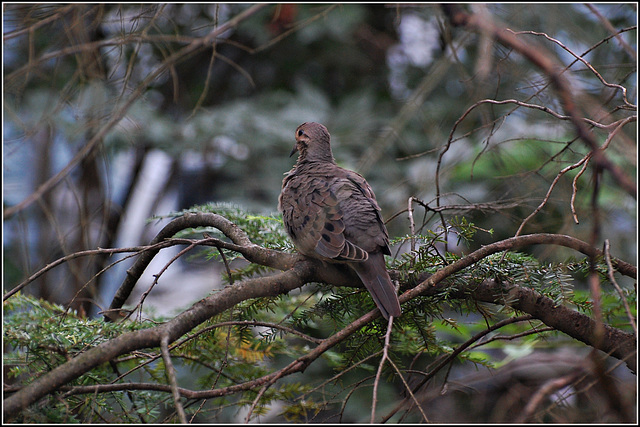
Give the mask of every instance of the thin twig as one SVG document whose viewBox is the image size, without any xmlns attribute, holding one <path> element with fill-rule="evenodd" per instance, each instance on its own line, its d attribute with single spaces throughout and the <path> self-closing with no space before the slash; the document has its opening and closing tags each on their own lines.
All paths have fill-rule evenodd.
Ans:
<svg viewBox="0 0 640 427">
<path fill-rule="evenodd" d="M 468 348 L 473 349 L 482 346 L 495 341 L 509 341 L 517 339 L 534 334 L 539 335 L 544 332 L 556 331 L 556 329 L 552 327 L 543 327 L 541 328 L 535 328 L 530 330 L 515 334 L 511 335 L 496 335 L 489 338 L 483 341 L 476 343 Z"/>
<path fill-rule="evenodd" d="M 637 61 L 637 54 L 635 50 L 620 36 L 621 31 L 616 30 L 612 23 L 598 11 L 596 7 L 591 4 L 587 3 L 586 6 L 591 12 L 595 14 L 605 27 L 612 35 L 620 45 L 624 48 L 631 58 Z"/>
<path fill-rule="evenodd" d="M 138 315 L 139 320 L 141 320 L 142 312 L 142 306 L 147 297 L 158 282 L 160 278 L 164 273 L 175 261 L 195 247 L 198 243 L 194 242 L 187 247 L 183 249 L 170 259 L 162 268 L 157 274 L 154 274 L 154 279 L 151 284 L 142 294 L 138 303 L 129 313 L 125 318 L 125 319 L 131 316 L 131 314 L 137 310 L 139 310 Z"/>
<path fill-rule="evenodd" d="M 269 387 L 271 387 L 276 381 L 287 373 L 286 369 L 281 370 L 274 376 L 267 381 L 260 390 L 257 395 L 248 411 L 248 412 L 245 418 L 245 423 L 249 423 L 251 419 L 252 414 L 259 402 L 262 397 Z"/>
<path fill-rule="evenodd" d="M 638 336 L 637 326 L 633 315 L 632 314 L 626 298 L 623 291 L 617 282 L 614 275 L 614 270 L 611 262 L 610 247 L 610 243 L 607 238 L 604 243 L 604 255 L 606 263 L 608 268 L 607 273 L 609 279 L 614 287 L 618 293 L 623 304 L 629 320 L 637 340 Z"/>
<path fill-rule="evenodd" d="M 161 350 L 168 382 L 170 384 L 175 406 L 180 421 L 183 425 L 187 423 L 186 415 L 183 407 L 180 401 L 180 392 L 179 390 L 175 371 L 168 348 L 169 344 L 169 335 L 164 335 L 161 340 Z"/>
<path fill-rule="evenodd" d="M 409 395 L 409 396 L 418 409 L 422 416 L 425 423 L 429 423 L 429 420 L 421 405 L 419 403 L 416 397 L 408 383 L 406 381 L 401 372 L 397 366 L 390 357 L 388 360 L 390 364 L 396 372 L 401 380 L 405 389 Z"/>
<path fill-rule="evenodd" d="M 414 392 L 418 390 L 438 372 L 441 368 L 445 366 L 459 355 L 463 351 L 484 336 L 495 330 L 507 325 L 523 321 L 527 321 L 533 319 L 533 316 L 529 315 L 523 315 L 525 316 L 514 317 L 502 320 L 475 335 L 463 343 L 450 353 L 442 357 L 434 363 L 435 366 L 430 370 L 418 384 L 413 387 Z M 387 421 L 398 411 L 405 405 L 408 398 L 406 398 L 381 420 L 383 423 Z"/>
<path fill-rule="evenodd" d="M 574 221 L 577 225 L 579 222 L 575 208 L 575 199 L 577 195 L 577 183 L 578 179 L 582 176 L 587 169 L 589 163 L 589 159 L 588 159 L 587 159 L 572 181 L 572 194 L 570 200 L 570 206 Z M 591 154 L 587 154 L 590 159 Z"/>
<path fill-rule="evenodd" d="M 576 370 L 568 375 L 550 380 L 543 384 L 531 398 L 518 418 L 515 422 L 517 424 L 525 423 L 530 419 L 536 409 L 541 403 L 544 398 L 558 390 L 563 388 L 573 383 L 584 375 L 584 369 L 580 368 L 576 368 Z"/>
<path fill-rule="evenodd" d="M 550 197 L 553 190 L 560 179 L 563 175 L 587 162 L 587 160 L 592 156 L 589 154 L 574 164 L 566 167 L 561 170 L 556 176 L 549 187 L 545 196 L 542 201 L 536 209 L 523 220 L 514 236 L 519 236 L 522 232 L 526 224 L 545 207 Z"/>
<path fill-rule="evenodd" d="M 410 232 L 411 236 L 412 236 L 410 240 L 411 248 L 411 252 L 415 252 L 416 247 L 415 238 L 414 239 L 415 233 L 415 223 L 413 217 L 413 208 L 412 203 L 414 199 L 413 195 L 408 199 L 408 203 L 407 209 L 410 225 Z"/>
<path fill-rule="evenodd" d="M 595 69 L 590 63 L 577 54 L 572 51 L 560 41 L 550 36 L 545 33 L 532 31 L 527 31 L 515 32 L 511 31 L 514 35 L 523 34 L 530 34 L 538 36 L 542 36 L 556 44 L 562 48 L 573 56 L 586 67 L 600 80 L 602 84 L 608 87 L 618 89 L 622 92 L 624 104 L 632 109 L 636 109 L 636 106 L 628 102 L 627 97 L 627 89 L 621 85 L 608 83 Z"/>
<path fill-rule="evenodd" d="M 309 390 L 303 394 L 298 396 L 293 400 L 300 400 L 305 399 L 309 395 L 314 392 L 322 388 L 326 385 L 334 381 L 343 376 L 352 370 L 367 362 L 369 360 L 378 356 L 382 354 L 382 350 L 380 350 L 356 362 L 344 369 L 339 372 L 332 377 L 324 381 L 315 387 Z"/>
<path fill-rule="evenodd" d="M 387 327 L 387 331 L 385 335 L 384 347 L 383 348 L 382 357 L 378 365 L 378 368 L 374 382 L 372 399 L 371 418 L 370 422 L 373 424 L 375 423 L 375 415 L 378 397 L 378 387 L 384 364 L 386 360 L 389 360 L 388 352 L 390 345 L 390 339 L 392 331 L 393 322 L 394 316 L 389 316 Z"/>
<path fill-rule="evenodd" d="M 122 248 L 99 248 L 91 250 L 78 251 L 60 258 L 48 264 L 30 276 L 18 285 L 6 293 L 3 297 L 3 301 L 5 301 L 12 296 L 21 290 L 26 286 L 48 271 L 70 260 L 86 256 L 122 253 L 131 252 L 137 252 L 135 253 L 115 262 L 120 262 L 127 258 L 134 256 L 141 252 L 170 246 L 174 243 L 166 242 L 160 242 L 155 244 L 151 245 Z"/>
</svg>

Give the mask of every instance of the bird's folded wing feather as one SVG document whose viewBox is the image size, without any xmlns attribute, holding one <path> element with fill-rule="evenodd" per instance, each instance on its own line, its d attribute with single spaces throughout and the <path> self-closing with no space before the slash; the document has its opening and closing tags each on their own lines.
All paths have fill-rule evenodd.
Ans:
<svg viewBox="0 0 640 427">
<path fill-rule="evenodd" d="M 327 258 L 338 261 L 365 261 L 368 257 L 367 252 L 350 241 L 346 239 L 345 232 L 344 214 L 338 199 L 332 189 L 329 181 L 309 176 L 291 177 L 286 182 L 280 200 L 281 208 L 285 225 L 295 244 L 302 253 L 320 258 Z"/>
<path fill-rule="evenodd" d="M 332 187 L 344 211 L 345 235 L 346 239 L 368 252 L 380 250 L 386 254 L 390 254 L 388 246 L 388 233 L 384 224 L 379 207 L 372 189 L 361 175 L 354 172 L 342 169 L 346 175 L 335 180 Z"/>
</svg>

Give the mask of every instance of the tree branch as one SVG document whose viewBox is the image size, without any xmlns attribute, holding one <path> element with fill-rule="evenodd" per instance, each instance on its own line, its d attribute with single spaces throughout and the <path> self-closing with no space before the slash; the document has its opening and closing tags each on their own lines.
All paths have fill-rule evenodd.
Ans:
<svg viewBox="0 0 640 427">
<path fill-rule="evenodd" d="M 585 126 L 581 114 L 572 94 L 569 83 L 559 67 L 546 52 L 539 48 L 535 48 L 523 42 L 512 32 L 498 26 L 489 20 L 475 14 L 470 14 L 465 11 L 457 4 L 448 4 L 441 7 L 453 26 L 462 26 L 468 29 L 490 35 L 494 39 L 504 46 L 515 50 L 544 72 L 550 80 L 556 91 L 566 113 L 570 118 L 579 137 L 589 146 L 593 153 L 593 160 L 600 167 L 609 171 L 620 186 L 635 199 L 637 198 L 637 189 L 634 182 L 616 165 L 609 160 L 603 153 L 593 135 Z"/>
<path fill-rule="evenodd" d="M 168 336 L 166 335 L 161 338 L 161 351 L 165 367 L 166 376 L 171 389 L 174 400 L 174 403 L 181 423 L 186 425 L 186 415 L 183 407 L 180 401 L 180 397 L 175 369 L 172 362 L 169 347 Z"/>
<path fill-rule="evenodd" d="M 187 213 L 173 220 L 162 229 L 150 243 L 150 246 L 154 247 L 184 229 L 209 226 L 214 227 L 223 232 L 234 243 L 230 243 L 212 238 L 206 239 L 201 243 L 233 250 L 239 252 L 248 260 L 255 263 L 283 270 L 290 268 L 296 260 L 295 256 L 263 248 L 252 243 L 246 234 L 238 226 L 222 216 L 212 213 Z M 127 270 L 125 279 L 117 291 L 108 310 L 105 314 L 105 320 L 116 320 L 118 312 L 130 295 L 135 285 L 149 264 L 162 247 L 145 251 L 131 267 Z M 185 239 L 181 241 L 189 245 L 194 241 Z"/>
<path fill-rule="evenodd" d="M 5 399 L 3 410 L 6 417 L 14 416 L 21 410 L 101 364 L 132 351 L 160 346 L 164 336 L 169 344 L 210 318 L 248 299 L 284 294 L 309 282 L 322 282 L 340 286 L 362 286 L 353 272 L 344 266 L 327 264 L 312 259 L 265 249 L 253 244 L 235 224 L 216 214 L 204 213 L 200 214 L 188 214 L 173 221 L 153 240 L 157 243 L 164 236 L 171 235 L 183 227 L 205 226 L 209 225 L 217 227 L 233 240 L 234 244 L 208 239 L 212 246 L 233 245 L 251 261 L 281 268 L 291 267 L 285 271 L 272 276 L 247 279 L 228 287 L 196 303 L 189 309 L 164 324 L 148 329 L 127 333 L 94 347 L 54 369 Z M 455 298 L 473 298 L 480 301 L 502 304 L 508 301 L 513 308 L 528 313 L 560 331 L 594 347 L 593 333 L 596 323 L 587 316 L 555 303 L 531 289 L 486 281 L 479 284 L 472 283 L 461 287 L 451 295 Z M 602 252 L 577 239 L 568 236 L 549 234 L 538 234 L 510 238 L 484 247 L 439 270 L 428 278 L 400 296 L 402 304 L 419 296 L 437 295 L 449 286 L 445 279 L 489 255 L 498 252 L 538 244 L 551 244 L 569 247 L 591 256 L 601 256 Z M 210 390 L 212 394 L 222 395 L 266 384 L 295 372 L 300 372 L 328 350 L 351 336 L 380 315 L 379 309 L 374 309 L 328 338 L 323 340 L 312 350 L 298 358 L 283 369 L 258 379 L 224 389 Z M 605 333 L 604 340 L 598 348 L 626 362 L 630 369 L 635 370 L 635 341 L 632 335 L 604 324 Z M 610 264 L 624 274 L 636 278 L 636 267 L 613 258 Z M 129 275 L 126 280 L 133 280 L 134 275 Z M 182 389 L 172 388 L 180 393 Z M 146 251 L 142 256 L 148 258 Z"/>
<path fill-rule="evenodd" d="M 167 335 L 169 344 L 211 317 L 226 310 L 247 299 L 287 293 L 311 280 L 311 274 L 316 270 L 307 260 L 296 264 L 294 268 L 273 276 L 249 279 L 224 289 L 217 293 L 196 303 L 189 309 L 167 322 L 156 327 L 124 334 L 80 354 L 70 361 L 54 369 L 36 380 L 13 395 L 5 399 L 3 409 L 5 417 L 9 417 L 67 383 L 105 362 L 132 351 L 147 348 L 159 347 L 163 336 Z"/>
<path fill-rule="evenodd" d="M 633 335 L 603 324 L 605 339 L 600 342 L 595 335 L 598 324 L 591 318 L 561 305 L 557 305 L 554 301 L 541 295 L 532 289 L 510 285 L 505 285 L 495 282 L 485 281 L 475 289 L 471 288 L 453 292 L 452 296 L 465 299 L 465 294 L 471 290 L 471 296 L 476 300 L 493 303 L 504 303 L 508 301 L 513 308 L 532 315 L 545 323 L 588 345 L 599 349 L 619 359 L 624 360 L 632 371 L 636 371 L 636 343 Z M 443 280 L 453 274 L 475 263 L 491 254 L 537 244 L 551 244 L 569 247 L 591 257 L 603 256 L 602 252 L 579 240 L 569 236 L 550 234 L 536 234 L 514 237 L 488 245 L 439 270 L 414 288 L 406 292 L 399 297 L 401 304 L 420 295 L 433 295 L 440 288 L 448 286 Z M 637 269 L 629 264 L 618 261 L 616 268 L 623 267 L 617 271 L 637 279 Z"/>
<path fill-rule="evenodd" d="M 215 29 L 205 36 L 194 40 L 186 46 L 177 51 L 168 57 L 154 70 L 144 80 L 126 101 L 121 106 L 117 106 L 109 115 L 109 119 L 75 155 L 63 169 L 40 186 L 30 195 L 17 204 L 4 209 L 2 219 L 6 220 L 27 207 L 40 198 L 59 183 L 90 153 L 101 143 L 104 137 L 125 115 L 129 109 L 145 92 L 149 84 L 168 68 L 172 67 L 193 52 L 208 46 L 224 32 L 234 27 L 247 18 L 269 4 L 255 4 L 237 15 Z"/>
</svg>

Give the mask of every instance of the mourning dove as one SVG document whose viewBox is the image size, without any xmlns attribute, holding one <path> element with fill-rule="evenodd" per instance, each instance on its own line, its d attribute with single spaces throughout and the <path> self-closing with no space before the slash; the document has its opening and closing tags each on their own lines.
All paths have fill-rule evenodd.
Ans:
<svg viewBox="0 0 640 427">
<path fill-rule="evenodd" d="M 380 210 L 371 187 L 360 174 L 340 167 L 335 163 L 330 146 L 330 135 L 326 127 L 318 123 L 308 122 L 299 126 L 295 133 L 296 143 L 290 155 L 299 152 L 297 163 L 284 179 L 279 201 L 279 209 L 282 213 L 286 231 L 301 254 L 327 262 L 344 263 L 354 270 L 370 293 L 385 319 L 401 315 L 401 309 L 396 292 L 385 266 L 384 254 L 391 255 L 388 243 L 388 233 L 381 217 Z"/>
</svg>

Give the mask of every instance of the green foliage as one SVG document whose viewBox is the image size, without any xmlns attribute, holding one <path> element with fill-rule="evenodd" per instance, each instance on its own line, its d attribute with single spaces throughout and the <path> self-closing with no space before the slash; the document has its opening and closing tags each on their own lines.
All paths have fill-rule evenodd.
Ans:
<svg viewBox="0 0 640 427">
<path fill-rule="evenodd" d="M 30 383 L 40 376 L 90 348 L 130 331 L 151 326 L 151 322 L 113 323 L 81 318 L 76 313 L 61 306 L 18 293 L 3 304 L 4 318 L 3 341 L 10 350 L 3 357 L 4 366 L 8 369 L 8 380 L 23 385 Z M 96 422 L 102 419 L 96 414 L 103 411 L 120 413 L 125 419 L 131 421 L 128 415 L 115 408 L 113 399 L 122 399 L 121 393 L 71 396 L 62 401 L 51 395 L 47 403 L 22 413 L 22 422 L 63 423 Z M 69 386 L 103 384 L 108 383 L 116 377 L 116 372 L 107 364 L 91 371 L 68 384 Z M 126 370 L 136 366 L 136 358 L 122 363 L 122 368 Z M 141 404 L 148 401 L 140 399 Z"/>
<path fill-rule="evenodd" d="M 186 213 L 194 213 L 199 212 L 214 213 L 224 217 L 238 226 L 249 236 L 253 243 L 267 248 L 286 251 L 292 251 L 292 246 L 283 228 L 281 215 L 277 214 L 267 215 L 259 215 L 248 213 L 244 208 L 239 205 L 230 203 L 207 203 L 209 204 L 195 206 L 189 209 L 164 216 L 174 218 L 182 215 Z M 186 237 L 196 233 L 201 234 L 206 232 L 214 237 L 226 238 L 220 231 L 212 227 L 201 227 L 196 230 L 187 230 L 180 233 L 175 237 Z"/>
<path fill-rule="evenodd" d="M 5 358 L 5 363 L 13 365 L 8 374 L 13 378 L 20 377 L 22 382 L 29 383 L 44 370 L 53 368 L 82 352 L 114 337 L 123 332 L 123 327 L 101 321 L 82 319 L 76 313 L 61 306 L 42 300 L 38 300 L 19 293 L 4 304 L 4 342 L 14 348 L 13 352 Z M 95 384 L 95 378 L 88 376 L 77 379 L 76 384 Z M 128 324 L 124 330 L 143 327 L 145 324 Z"/>
<path fill-rule="evenodd" d="M 162 216 L 154 216 L 151 220 L 162 218 L 174 218 L 186 213 L 205 212 L 218 214 L 239 226 L 250 238 L 253 243 L 266 248 L 288 252 L 293 251 L 293 246 L 285 232 L 280 214 L 260 215 L 249 213 L 239 205 L 230 203 L 210 203 L 203 205 L 193 206 L 192 208 Z M 229 282 L 240 280 L 244 278 L 260 275 L 270 271 L 270 268 L 252 263 L 247 264 L 232 270 L 231 278 L 225 272 L 224 279 Z M 195 229 L 184 230 L 173 237 L 182 238 L 203 238 L 205 234 L 227 241 L 231 241 L 224 234 L 214 227 L 199 227 Z M 229 263 L 241 257 L 239 253 L 223 248 L 205 248 L 197 256 L 204 255 L 206 259 L 212 259 Z"/>
<path fill-rule="evenodd" d="M 287 155 L 294 141 L 293 131 L 302 121 L 321 121 L 329 127 L 337 163 L 363 173 L 374 188 L 385 218 L 413 197 L 438 201 L 443 210 L 424 219 L 412 236 L 402 220 L 388 221 L 396 256 L 386 260 L 408 287 L 478 246 L 508 236 L 543 201 L 553 179 L 559 178 L 544 207 L 527 225 L 526 232 L 561 230 L 577 237 L 596 226 L 622 258 L 635 258 L 636 204 L 605 171 L 594 195 L 592 169 L 574 168 L 559 177 L 560 170 L 581 161 L 590 149 L 575 138 L 572 122 L 551 116 L 549 110 L 563 113 L 553 88 L 523 56 L 496 44 L 487 48 L 473 32 L 446 26 L 440 8 L 429 5 L 398 8 L 381 5 L 269 5 L 180 59 L 173 56 L 253 5 L 242 4 L 50 5 L 7 5 L 5 64 L 5 181 L 4 205 L 15 206 L 59 170 L 100 130 L 101 143 L 63 178 L 67 184 L 46 192 L 41 209 L 25 209 L 5 223 L 4 282 L 10 286 L 31 274 L 21 266 L 49 262 L 48 254 L 92 249 L 105 240 L 77 248 L 74 230 L 87 213 L 120 210 L 121 177 L 136 174 L 114 155 L 158 149 L 174 158 L 177 174 L 169 181 L 183 192 L 196 192 L 184 176 L 185 160 L 196 158 L 203 164 L 206 194 L 193 195 L 195 200 L 226 200 L 242 204 L 207 204 L 171 214 L 199 211 L 219 213 L 242 228 L 255 244 L 286 252 L 293 251 L 279 215 L 247 213 L 274 211 L 283 174 L 294 162 Z M 315 343 L 282 328 L 290 328 L 316 339 L 327 338 L 375 307 L 365 289 L 311 284 L 294 293 L 244 302 L 182 336 L 171 350 L 181 386 L 204 390 L 237 385 L 278 369 L 310 351 Z M 519 4 L 487 4 L 486 14 L 509 25 L 523 42 L 547 49 L 586 96 L 577 105 L 589 105 L 584 118 L 603 121 L 590 129 L 600 144 L 612 137 L 605 156 L 633 179 L 636 140 L 633 125 L 616 129 L 610 124 L 632 117 L 636 109 L 621 101 L 620 84 L 634 103 L 637 96 L 636 29 L 637 12 L 632 5 L 595 5 L 605 20 L 584 5 L 548 4 L 530 6 L 524 15 Z M 556 251 L 551 260 L 534 252 L 495 254 L 450 277 L 442 294 L 410 300 L 394 323 L 390 357 L 399 368 L 428 370 L 490 324 L 516 314 L 507 300 L 501 305 L 480 304 L 453 293 L 470 283 L 487 279 L 531 288 L 559 303 L 591 315 L 593 300 L 584 283 L 591 267 L 587 259 L 573 260 Z M 362 408 L 371 407 L 369 398 L 349 415 L 344 402 L 368 391 L 379 362 L 387 324 L 380 318 L 326 353 L 302 375 L 280 379 L 263 392 L 253 415 L 265 415 L 277 402 L 286 421 L 308 422 L 332 408 L 348 421 L 362 421 Z M 63 307 L 17 294 L 4 303 L 5 364 L 9 379 L 18 388 L 76 355 L 131 330 L 150 327 L 159 319 L 111 324 L 85 319 Z M 24 423 L 147 423 L 176 421 L 170 393 L 140 390 L 71 396 L 59 393 L 22 412 Z M 541 324 L 534 322 L 510 325 L 486 337 L 494 340 L 461 352 L 455 362 L 496 367 L 535 348 L 559 346 L 554 332 L 531 332 Z M 67 386 L 136 382 L 166 383 L 165 367 L 157 349 L 144 349 L 92 370 Z M 252 405 L 261 387 L 213 399 L 183 400 L 188 416 L 197 421 L 238 421 L 238 409 Z M 625 300 L 636 318 L 636 291 L 625 285 L 620 296 L 609 281 L 605 263 L 597 261 L 604 321 L 630 332 Z M 232 265 L 229 284 L 273 271 L 241 260 L 235 252 L 207 247 L 195 256 Z M 539 31 L 556 38 L 594 65 L 595 74 L 555 42 L 527 31 Z M 226 237 L 215 229 L 204 227 L 182 232 L 176 237 Z M 78 199 L 78 213 L 46 202 L 70 196 Z M 386 364 L 383 394 L 401 383 Z M 467 111 L 472 104 L 488 99 L 513 99 L 522 104 L 483 104 Z M 466 206 L 460 216 L 448 216 L 447 205 L 459 203 Z M 574 196 L 579 225 L 574 224 L 568 201 Z M 614 36 L 602 21 L 626 30 Z M 522 336 L 505 344 L 498 335 Z M 71 273 L 63 284 L 73 296 Z M 420 34 L 419 49 L 407 40 Z M 592 198 L 596 198 L 600 209 L 592 216 Z M 295 6 L 289 22 L 284 6 Z M 112 118 L 120 118 L 109 128 L 102 127 Z M 492 209 L 511 200 L 509 209 Z M 455 240 L 460 252 L 448 253 Z M 82 228 L 83 235 L 92 236 L 95 230 Z M 487 349 L 504 351 L 506 359 Z"/>
<path fill-rule="evenodd" d="M 375 307 L 365 289 L 309 284 L 298 293 L 245 301 L 200 325 L 176 342 L 170 351 L 182 386 L 203 390 L 210 388 L 222 389 L 261 377 L 308 352 L 311 344 L 305 339 L 284 329 L 289 328 L 315 338 L 330 336 Z M 493 254 L 448 279 L 449 286 L 438 295 L 415 298 L 403 306 L 403 316 L 395 320 L 389 356 L 400 370 L 418 362 L 429 364 L 448 356 L 462 343 L 486 329 L 489 324 L 516 314 L 507 301 L 500 307 L 452 297 L 453 292 L 469 283 L 488 279 L 531 288 L 561 304 L 575 305 L 582 310 L 590 310 L 589 294 L 573 288 L 573 278 L 588 271 L 588 263 L 583 260 L 558 264 L 542 263 L 531 255 L 513 252 Z M 26 384 L 81 352 L 128 331 L 155 325 L 154 321 L 113 323 L 84 319 L 60 306 L 18 294 L 5 303 L 4 341 L 12 349 L 4 358 L 11 380 Z M 275 402 L 281 403 L 281 416 L 290 421 L 308 421 L 333 405 L 340 405 L 340 398 L 326 400 L 326 395 L 341 396 L 350 388 L 344 382 L 360 383 L 376 373 L 383 346 L 387 323 L 382 318 L 364 327 L 323 355 L 322 361 L 338 378 L 317 390 L 317 381 L 278 381 L 262 394 L 252 416 L 264 415 Z M 62 401 L 52 398 L 35 410 L 24 411 L 21 419 L 26 422 L 94 422 L 106 419 L 119 422 L 156 422 L 170 416 L 171 406 L 168 394 L 150 391 L 68 396 Z M 497 368 L 515 357 L 526 355 L 550 333 L 539 334 L 531 329 L 543 326 L 536 322 L 510 325 L 487 336 L 489 342 L 480 347 L 471 347 L 457 355 L 458 362 Z M 105 384 L 111 382 L 150 382 L 166 384 L 165 368 L 158 349 L 148 349 L 145 353 L 122 357 L 109 366 L 96 368 L 69 385 Z M 400 237 L 393 244 L 416 247 L 389 261 L 389 267 L 398 270 L 403 281 L 415 284 L 420 274 L 431 272 L 459 258 L 452 254 L 440 254 L 436 245 L 444 243 L 441 234 L 429 232 L 425 235 Z M 251 215 L 236 205 L 209 204 L 178 213 L 204 211 L 220 214 L 239 225 L 253 242 L 279 250 L 291 250 L 278 215 Z M 258 390 L 251 389 L 187 406 L 188 415 L 203 419 L 232 420 L 234 408 L 253 405 Z M 602 307 L 606 322 L 624 328 L 629 326 L 621 299 L 607 286 L 605 266 L 597 266 L 603 282 Z M 466 244 L 470 244 L 477 229 L 463 218 L 455 218 L 451 225 Z M 506 349 L 499 336 L 522 334 L 520 341 L 510 342 L 506 360 L 490 349 Z M 199 228 L 181 233 L 182 237 L 210 234 L 226 238 L 214 229 Z M 258 273 L 250 266 L 234 270 L 234 280 L 240 280 Z M 394 372 L 388 365 L 385 369 L 385 382 L 396 382 Z M 629 303 L 635 307 L 635 293 L 625 290 Z M 211 251 L 200 256 L 220 259 L 219 253 Z M 119 379 L 120 374 L 132 370 L 130 375 Z M 258 326 L 257 322 L 266 322 L 274 326 Z M 235 255 L 227 251 L 229 261 Z"/>
<path fill-rule="evenodd" d="M 5 303 L 4 343 L 12 349 L 4 356 L 4 365 L 9 368 L 9 379 L 24 385 L 83 351 L 129 331 L 151 326 L 154 322 L 105 323 L 101 321 L 83 319 L 59 306 L 18 294 Z M 193 386 L 204 389 L 230 386 L 266 374 L 268 369 L 266 361 L 299 350 L 299 345 L 288 345 L 278 329 L 259 332 L 249 326 L 215 327 L 225 314 L 202 324 L 181 340 L 180 345 L 172 350 L 172 356 L 183 383 L 193 382 Z M 114 392 L 69 396 L 62 400 L 52 397 L 32 410 L 21 413 L 21 422 L 100 422 L 106 420 L 113 422 L 157 422 L 165 416 L 167 394 L 149 391 L 137 392 Z M 152 382 L 166 384 L 165 369 L 158 349 L 149 349 L 144 353 L 116 359 L 113 364 L 97 367 L 68 386 L 103 384 L 114 382 Z M 309 387 L 297 383 L 280 383 L 265 393 L 256 414 L 265 411 L 269 403 L 278 400 L 289 401 Z M 203 413 L 232 404 L 248 404 L 256 397 L 255 391 L 249 390 L 234 398 L 211 399 L 199 412 Z M 247 313 L 238 306 L 230 320 L 242 321 Z M 118 380 L 119 373 L 133 371 L 127 378 Z M 306 405 L 295 404 L 301 409 Z"/>
</svg>

